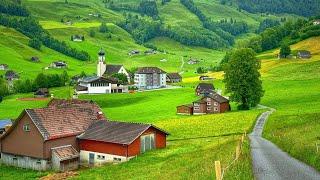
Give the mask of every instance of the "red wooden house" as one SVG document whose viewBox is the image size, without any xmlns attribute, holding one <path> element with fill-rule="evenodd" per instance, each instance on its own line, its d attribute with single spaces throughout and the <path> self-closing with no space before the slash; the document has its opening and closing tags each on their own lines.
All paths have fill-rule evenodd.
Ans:
<svg viewBox="0 0 320 180">
<path fill-rule="evenodd" d="M 166 137 L 168 133 L 152 125 L 146 124 L 130 123 L 110 121 L 98 121 L 91 125 L 82 135 L 78 136 L 79 142 L 80 152 L 80 156 L 81 164 L 96 165 L 102 164 L 108 162 L 119 162 L 126 161 L 144 152 L 152 149 L 165 148 L 166 146 Z"/>
</svg>

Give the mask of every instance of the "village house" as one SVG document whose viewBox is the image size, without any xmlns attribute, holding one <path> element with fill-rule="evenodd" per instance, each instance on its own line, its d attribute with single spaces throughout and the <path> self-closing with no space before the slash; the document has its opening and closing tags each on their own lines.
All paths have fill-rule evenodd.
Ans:
<svg viewBox="0 0 320 180">
<path fill-rule="evenodd" d="M 136 55 L 140 54 L 140 51 L 138 50 L 131 50 L 128 54 L 129 56 Z"/>
<path fill-rule="evenodd" d="M 177 114 L 180 115 L 193 115 L 193 104 L 187 104 L 185 105 L 177 106 Z"/>
<path fill-rule="evenodd" d="M 77 140 L 77 136 L 81 134 L 93 123 L 100 120 L 105 120 L 104 116 L 101 113 L 101 109 L 94 103 L 89 101 L 69 100 L 52 100 L 46 108 L 30 109 L 25 109 L 15 121 L 12 126 L 0 139 L 1 143 L 1 159 L 2 163 L 13 166 L 37 170 L 46 170 L 53 169 L 59 171 L 61 171 L 77 169 L 79 165 L 79 148 Z"/>
<path fill-rule="evenodd" d="M 166 82 L 169 83 L 177 83 L 182 81 L 182 78 L 180 74 L 178 73 L 168 73 L 166 78 Z"/>
<path fill-rule="evenodd" d="M 198 96 L 203 95 L 213 94 L 215 89 L 212 83 L 199 83 L 196 88 L 195 90 L 195 94 Z"/>
<path fill-rule="evenodd" d="M 311 52 L 309 51 L 304 50 L 300 50 L 299 52 L 298 50 L 297 57 L 298 58 L 303 59 L 307 59 L 311 58 Z"/>
<path fill-rule="evenodd" d="M 49 89 L 47 88 L 40 88 L 35 92 L 34 93 L 34 97 L 39 98 L 49 97 L 50 96 L 49 91 Z"/>
<path fill-rule="evenodd" d="M 5 79 L 9 81 L 13 81 L 14 80 L 19 79 L 19 75 L 15 72 L 11 70 L 10 70 L 6 72 L 5 75 Z"/>
<path fill-rule="evenodd" d="M 199 80 L 204 81 L 212 80 L 214 79 L 208 76 L 204 75 L 202 76 L 201 77 L 200 75 Z"/>
<path fill-rule="evenodd" d="M 81 42 L 85 40 L 85 37 L 82 35 L 72 35 L 71 37 L 71 41 L 77 42 Z"/>
<path fill-rule="evenodd" d="M 58 61 L 51 63 L 50 67 L 53 68 L 60 68 L 58 69 L 63 68 L 67 68 L 67 64 L 63 61 Z"/>
<path fill-rule="evenodd" d="M 12 123 L 13 122 L 9 119 L 4 119 L 0 120 L 0 136 L 6 132 L 7 132 L 7 130 L 11 127 Z M 1 153 L 1 148 L 0 151 Z"/>
<path fill-rule="evenodd" d="M 102 94 L 111 93 L 111 84 L 115 84 L 116 82 L 114 79 L 102 77 L 94 76 L 90 76 L 92 77 L 86 77 L 79 80 L 79 85 L 77 85 L 76 89 L 76 93 L 79 94 Z"/>
<path fill-rule="evenodd" d="M 130 81 L 130 76 L 128 72 L 126 70 L 123 65 L 115 65 L 107 64 L 105 58 L 105 52 L 101 49 L 98 54 L 97 74 L 97 76 L 101 77 L 104 76 L 112 76 L 114 74 L 125 74 L 127 77 L 129 83 Z"/>
<path fill-rule="evenodd" d="M 40 62 L 40 61 L 39 57 L 33 56 L 33 58 L 32 56 L 30 60 L 33 62 Z"/>
<path fill-rule="evenodd" d="M 154 148 L 166 148 L 166 137 L 168 133 L 152 125 L 146 124 L 107 121 L 98 105 L 91 101 L 77 100 L 60 100 L 54 99 L 49 102 L 48 107 L 35 109 L 25 109 L 5 134 L 0 137 L 0 142 L 1 162 L 8 165 L 37 170 L 45 170 L 66 171 L 77 169 L 82 161 L 83 164 L 101 164 L 105 162 L 122 162 Z"/>
<path fill-rule="evenodd" d="M 153 89 L 162 88 L 166 87 L 166 72 L 156 67 L 140 67 L 136 72 L 134 78 L 135 86 L 139 89 Z"/>
<path fill-rule="evenodd" d="M 208 114 L 223 113 L 227 111 L 230 111 L 231 108 L 230 107 L 229 100 L 226 98 L 216 93 L 214 94 L 206 95 L 197 101 L 193 102 L 193 114 L 195 115 Z"/>
<path fill-rule="evenodd" d="M 199 60 L 191 58 L 188 60 L 188 64 L 190 65 L 197 64 L 199 63 Z"/>
<path fill-rule="evenodd" d="M 110 121 L 98 121 L 93 124 L 82 134 L 78 136 L 80 149 L 80 159 L 82 165 L 100 165 L 107 162 L 122 162 L 127 161 L 132 158 L 151 149 L 166 148 L 166 137 L 168 133 L 152 125 L 146 124 L 134 123 L 130 123 Z"/>
<path fill-rule="evenodd" d="M 0 70 L 4 70 L 3 71 L 8 69 L 8 65 L 6 64 L 0 64 Z"/>
<path fill-rule="evenodd" d="M 320 25 L 320 19 L 315 20 L 313 21 L 313 25 Z"/>
</svg>

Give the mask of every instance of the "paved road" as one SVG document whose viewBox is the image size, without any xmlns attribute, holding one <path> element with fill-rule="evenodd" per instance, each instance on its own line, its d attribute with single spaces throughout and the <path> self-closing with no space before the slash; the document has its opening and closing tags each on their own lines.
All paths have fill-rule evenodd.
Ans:
<svg viewBox="0 0 320 180">
<path fill-rule="evenodd" d="M 269 111 L 262 114 L 258 119 L 253 132 L 249 135 L 251 142 L 251 151 L 253 162 L 254 176 L 259 180 L 320 180 L 320 173 L 314 169 L 307 165 L 293 158 L 284 152 L 275 145 L 269 141 L 261 137 L 264 125 L 268 117 L 273 111 Z"/>
</svg>

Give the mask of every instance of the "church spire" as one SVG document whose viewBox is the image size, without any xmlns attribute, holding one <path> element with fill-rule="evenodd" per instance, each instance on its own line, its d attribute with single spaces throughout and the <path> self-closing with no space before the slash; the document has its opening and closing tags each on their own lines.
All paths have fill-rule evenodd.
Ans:
<svg viewBox="0 0 320 180">
<path fill-rule="evenodd" d="M 106 70 L 105 55 L 105 51 L 101 48 L 99 52 L 98 53 L 99 58 L 98 56 L 97 72 L 97 76 L 102 77 L 104 74 Z"/>
</svg>

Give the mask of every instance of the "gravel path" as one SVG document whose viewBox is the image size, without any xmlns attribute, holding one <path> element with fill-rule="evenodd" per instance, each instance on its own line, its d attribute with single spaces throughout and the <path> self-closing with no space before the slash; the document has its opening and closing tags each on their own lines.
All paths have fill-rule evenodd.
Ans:
<svg viewBox="0 0 320 180">
<path fill-rule="evenodd" d="M 311 167 L 307 165 L 302 162 L 295 159 L 284 152 L 275 145 L 269 141 L 261 137 L 263 129 L 265 122 L 269 116 L 274 110 L 263 113 L 259 118 L 256 123 L 254 130 L 250 135 L 251 145 L 251 151 L 253 163 L 254 174 L 257 180 L 320 180 L 320 173 Z"/>
</svg>

